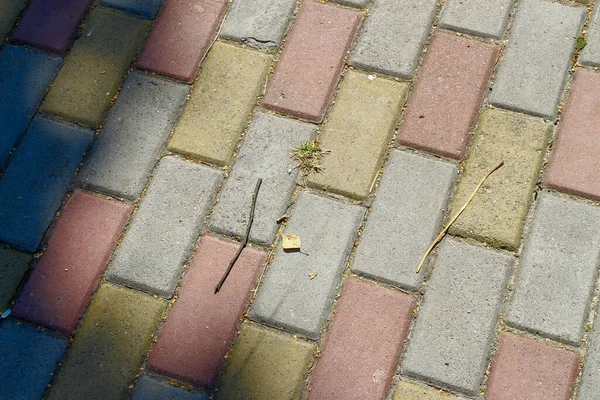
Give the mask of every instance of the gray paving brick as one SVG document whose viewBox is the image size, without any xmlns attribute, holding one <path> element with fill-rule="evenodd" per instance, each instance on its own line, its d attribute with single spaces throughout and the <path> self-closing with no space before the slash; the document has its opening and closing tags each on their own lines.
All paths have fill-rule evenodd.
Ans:
<svg viewBox="0 0 600 400">
<path fill-rule="evenodd" d="M 600 66 L 600 4 L 596 4 L 590 23 L 587 35 L 587 45 L 581 52 L 578 61 L 581 65 Z"/>
<path fill-rule="evenodd" d="M 524 0 L 519 6 L 512 26 L 508 44 L 498 70 L 492 92 L 489 99 L 494 105 L 552 119 L 556 116 L 557 107 L 571 64 L 577 38 L 585 16 L 585 9 L 566 6 L 541 0 Z"/>
<path fill-rule="evenodd" d="M 350 64 L 359 68 L 405 78 L 411 77 L 417 64 L 424 43 L 428 36 L 437 5 L 436 0 L 373 0 L 369 12 L 350 58 Z"/>
<path fill-rule="evenodd" d="M 170 156 L 162 159 L 156 169 L 146 195 L 141 201 L 138 211 L 134 216 L 108 270 L 107 278 L 137 289 L 144 290 L 169 298 L 174 292 L 182 267 L 182 263 L 198 237 L 204 220 L 223 175 L 221 171 L 202 165 L 189 162 Z"/>
<path fill-rule="evenodd" d="M 544 335 L 569 344 L 579 345 L 592 296 L 600 257 L 600 208 L 548 193 L 543 191 L 539 196 L 532 223 L 526 237 L 519 267 L 515 280 L 514 294 L 506 318 L 509 323 L 518 327 Z"/>
<path fill-rule="evenodd" d="M 369 0 L 332 0 L 335 2 L 344 5 L 353 7 L 366 8 L 369 3 Z"/>
<path fill-rule="evenodd" d="M 165 381 L 153 376 L 144 373 L 136 382 L 135 387 L 131 400 L 208 400 L 209 396 L 204 393 L 197 391 L 188 391 L 182 388 L 174 387 Z"/>
<path fill-rule="evenodd" d="M 295 164 L 290 156 L 291 149 L 310 139 L 316 132 L 316 126 L 291 119 L 287 119 L 258 112 L 254 117 L 232 171 L 224 185 L 220 199 L 214 212 L 210 226 L 214 231 L 242 236 L 245 232 L 248 221 L 253 192 L 258 178 L 264 179 L 257 200 L 256 211 L 250 235 L 251 241 L 269 244 L 273 241 L 277 228 L 276 220 L 284 214 L 295 187 L 298 171 L 293 168 Z"/>
<path fill-rule="evenodd" d="M 596 315 L 594 327 L 588 339 L 589 343 L 589 347 L 587 356 L 584 361 L 584 365 L 581 384 L 579 390 L 579 400 L 596 400 L 600 391 L 600 321 Z"/>
<path fill-rule="evenodd" d="M 302 250 L 309 255 L 298 252 L 285 253 L 279 245 L 274 260 L 268 268 L 261 287 L 251 310 L 251 318 L 263 321 L 270 325 L 286 327 L 292 331 L 314 338 L 318 337 L 324 319 L 328 313 L 334 296 L 340 283 L 341 275 L 365 210 L 360 206 L 346 204 L 303 191 L 298 199 L 284 233 L 299 235 L 302 241 Z M 316 278 L 309 277 L 312 272 L 317 272 Z"/>
<path fill-rule="evenodd" d="M 418 290 L 421 285 L 425 269 L 416 275 L 415 271 L 424 253 L 432 241 L 438 234 L 446 206 L 449 192 L 455 176 L 456 167 L 449 163 L 393 149 L 383 175 L 379 191 L 372 207 L 356 253 L 352 267 L 353 272 L 400 286 L 408 290 Z"/>
<path fill-rule="evenodd" d="M 226 20 L 220 34 L 224 38 L 244 42 L 250 46 L 262 49 L 270 50 L 274 50 L 278 48 L 282 38 L 285 33 L 296 4 L 296 0 L 234 0 Z"/>
<path fill-rule="evenodd" d="M 129 75 L 122 91 L 115 105 L 109 112 L 106 124 L 77 178 L 78 185 L 87 186 L 95 190 L 133 200 L 137 199 L 145 186 L 149 175 L 180 112 L 189 90 L 188 86 L 170 82 L 139 72 L 134 72 Z"/>
<path fill-rule="evenodd" d="M 473 246 L 450 239 L 445 239 L 440 246 L 436 262 L 412 336 L 403 363 L 403 373 L 425 380 L 438 386 L 459 391 L 469 395 L 474 395 L 478 392 L 486 367 L 488 354 L 493 340 L 494 332 L 508 278 L 514 261 L 513 257 L 482 248 Z"/>
<path fill-rule="evenodd" d="M 499 38 L 503 36 L 506 25 L 514 0 L 448 0 L 445 4 L 439 25 L 444 28 L 451 29 L 466 33 L 484 37 Z"/>
</svg>

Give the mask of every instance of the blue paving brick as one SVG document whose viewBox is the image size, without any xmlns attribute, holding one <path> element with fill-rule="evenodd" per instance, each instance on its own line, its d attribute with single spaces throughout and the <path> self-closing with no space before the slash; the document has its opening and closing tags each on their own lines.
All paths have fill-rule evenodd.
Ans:
<svg viewBox="0 0 600 400">
<path fill-rule="evenodd" d="M 58 337 L 46 331 L 39 331 L 36 327 L 9 319 L 2 322 L 0 329 L 0 397 L 5 400 L 40 399 L 43 394 L 57 363 L 61 358 L 67 346 L 66 340 Z"/>
<path fill-rule="evenodd" d="M 9 164 L 5 174 L 0 180 L 0 240 L 23 250 L 31 252 L 36 250 L 64 195 L 82 158 L 94 135 L 92 130 L 64 124 L 41 117 L 35 117 Z"/>
<path fill-rule="evenodd" d="M 6 45 L 0 53 L 0 126 L 2 130 L 0 137 L 0 170 L 3 169 L 7 156 L 27 127 L 38 105 L 45 93 L 45 90 L 57 72 L 62 60 L 60 57 L 51 56 L 36 50 L 27 49 L 20 46 Z"/>
<path fill-rule="evenodd" d="M 108 7 L 113 7 L 136 15 L 144 18 L 153 19 L 155 18 L 164 0 L 101 0 L 101 4 Z"/>
</svg>

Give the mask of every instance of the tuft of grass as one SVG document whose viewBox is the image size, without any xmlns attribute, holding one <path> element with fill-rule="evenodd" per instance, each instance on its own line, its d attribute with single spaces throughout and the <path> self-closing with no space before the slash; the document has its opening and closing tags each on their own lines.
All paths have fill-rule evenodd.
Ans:
<svg viewBox="0 0 600 400">
<path fill-rule="evenodd" d="M 299 170 L 304 180 L 310 173 L 319 173 L 323 171 L 323 168 L 321 162 L 324 156 L 331 152 L 320 148 L 319 140 L 315 140 L 302 143 L 301 145 L 293 149 L 292 155 L 292 159 L 297 163 L 295 167 Z"/>
<path fill-rule="evenodd" d="M 583 50 L 586 47 L 587 43 L 587 42 L 584 36 L 582 35 L 583 36 L 579 36 L 576 41 L 576 50 L 579 51 Z"/>
</svg>

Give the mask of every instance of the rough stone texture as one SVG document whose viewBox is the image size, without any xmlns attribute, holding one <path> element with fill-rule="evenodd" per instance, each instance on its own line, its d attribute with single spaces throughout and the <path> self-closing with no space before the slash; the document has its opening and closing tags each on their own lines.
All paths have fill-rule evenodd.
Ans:
<svg viewBox="0 0 600 400">
<path fill-rule="evenodd" d="M 400 110 L 405 101 L 408 85 L 383 78 L 370 79 L 366 74 L 348 70 L 344 77 L 337 95 L 336 100 L 329 113 L 327 121 L 321 128 L 319 139 L 322 148 L 332 151 L 323 160 L 322 165 L 324 169 L 321 173 L 311 175 L 307 181 L 310 186 L 324 189 L 356 199 L 361 199 L 367 196 L 375 176 L 380 168 L 388 146 L 388 142 L 393 133 Z"/>
<path fill-rule="evenodd" d="M 450 400 L 454 399 L 458 400 L 458 398 L 441 391 L 425 386 L 418 385 L 413 383 L 400 381 L 396 387 L 394 394 L 393 400 Z"/>
<path fill-rule="evenodd" d="M 12 297 L 19 284 L 26 273 L 30 262 L 33 257 L 29 254 L 6 248 L 0 246 L 0 312 L 3 312 L 7 308 Z"/>
<path fill-rule="evenodd" d="M 370 70 L 404 78 L 411 78 L 415 69 L 423 46 L 429 34 L 429 30 L 437 7 L 437 0 L 373 0 L 369 9 L 369 13 L 350 58 L 350 64 L 365 70 Z"/>
<path fill-rule="evenodd" d="M 580 345 L 597 275 L 598 261 L 600 257 L 600 207 L 596 207 L 569 199 L 543 192 L 538 195 L 538 201 L 531 226 L 526 237 L 515 282 L 514 294 L 505 320 L 514 325 L 576 346 Z"/>
<path fill-rule="evenodd" d="M 178 388 L 173 386 L 169 383 L 147 374 L 143 374 L 136 382 L 135 387 L 131 400 L 209 400 L 209 396 L 207 394 L 197 391 L 189 391 L 182 388 Z"/>
<path fill-rule="evenodd" d="M 98 6 L 90 14 L 82 30 L 82 34 L 76 41 L 63 66 L 55 80 L 41 107 L 42 112 L 85 125 L 95 127 L 100 124 L 107 109 L 142 42 L 149 27 L 149 22 L 111 11 Z"/>
<path fill-rule="evenodd" d="M 369 0 L 333 0 L 333 2 L 352 7 L 365 8 L 366 8 L 369 3 Z"/>
<path fill-rule="evenodd" d="M 156 20 L 143 48 L 137 60 L 137 67 L 190 83 L 194 81 L 199 69 L 200 63 L 209 49 L 228 7 L 228 0 L 166 0 L 159 16 Z"/>
<path fill-rule="evenodd" d="M 433 38 L 409 101 L 398 138 L 398 144 L 414 147 L 440 155 L 458 159 L 463 158 L 468 142 L 468 135 L 477 118 L 498 53 L 498 47 L 447 33 L 436 33 Z"/>
<path fill-rule="evenodd" d="M 258 177 L 263 179 L 257 200 L 254 219 L 250 234 L 250 240 L 264 244 L 270 244 L 273 240 L 278 227 L 276 220 L 284 214 L 296 185 L 298 170 L 294 168 L 296 164 L 290 157 L 291 150 L 312 138 L 316 132 L 316 126 L 295 120 L 288 119 L 257 112 L 254 117 L 246 135 L 232 171 L 225 183 L 211 220 L 210 226 L 212 230 L 224 233 L 231 233 L 240 237 L 244 235 L 248 222 L 253 194 Z"/>
<path fill-rule="evenodd" d="M 443 28 L 450 29 L 478 36 L 502 39 L 504 32 L 514 0 L 448 0 L 445 4 L 441 19 L 439 25 Z"/>
<path fill-rule="evenodd" d="M 169 149 L 216 164 L 223 165 L 227 163 L 232 154 L 265 82 L 266 73 L 271 60 L 269 55 L 253 50 L 239 48 L 225 43 L 217 42 L 209 53 L 193 89 L 190 100 L 186 104 L 169 144 Z"/>
<path fill-rule="evenodd" d="M 46 55 L 40 51 L 6 44 L 0 53 L 0 97 L 0 125 L 2 129 L 2 135 L 0 135 L 0 170 L 2 170 L 9 154 L 27 128 L 48 86 L 57 72 L 62 61 L 60 57 Z"/>
<path fill-rule="evenodd" d="M 34 252 L 37 248 L 56 211 L 60 207 L 62 199 L 85 152 L 93 138 L 93 131 L 86 129 L 53 121 L 42 117 L 35 117 L 0 181 L 0 240 L 25 251 Z"/>
<path fill-rule="evenodd" d="M 26 10 L 12 34 L 11 39 L 20 42 L 52 52 L 64 54 L 74 38 L 80 23 L 87 12 L 93 0 L 52 0 L 51 2 L 46 0 L 31 0 Z"/>
<path fill-rule="evenodd" d="M 491 368 L 485 398 L 489 400 L 511 400 L 525 397 L 529 400 L 567 400 L 571 398 L 573 383 L 577 374 L 578 362 L 578 354 L 534 339 L 520 337 L 511 333 L 505 333 L 500 334 L 497 352 Z"/>
<path fill-rule="evenodd" d="M 27 0 L 0 0 L 0 45 L 4 40 L 6 35 L 10 31 L 13 26 L 16 19 L 19 15 L 22 10 L 27 3 Z"/>
<path fill-rule="evenodd" d="M 134 288 L 151 292 L 166 297 L 171 297 L 177 285 L 183 262 L 199 235 L 205 217 L 212 203 L 214 195 L 223 176 L 222 172 L 203 165 L 192 163 L 171 156 L 163 158 L 159 163 L 148 190 L 130 224 L 123 240 L 116 252 L 107 274 L 108 278 Z"/>
<path fill-rule="evenodd" d="M 271 325 L 284 327 L 304 335 L 314 338 L 318 337 L 324 319 L 328 313 L 334 296 L 339 286 L 341 275 L 364 213 L 364 208 L 358 206 L 345 204 L 309 193 L 303 191 L 298 199 L 285 230 L 286 234 L 295 234 L 302 238 L 302 250 L 309 255 L 298 252 L 285 253 L 281 247 L 277 248 L 274 260 L 268 268 L 257 297 L 253 304 L 251 317 L 267 322 Z M 312 278 L 308 275 L 317 272 L 316 277 Z"/>
<path fill-rule="evenodd" d="M 323 4 L 312 1 L 304 1 L 301 6 L 299 13 L 289 34 L 263 101 L 264 106 L 279 112 L 299 117 L 317 123 L 322 121 L 343 67 L 344 61 L 362 21 L 362 13 L 328 4 Z"/>
<path fill-rule="evenodd" d="M 157 343 L 148 359 L 148 368 L 200 387 L 214 387 L 225 356 L 236 336 L 239 320 L 246 308 L 259 275 L 267 259 L 266 253 L 255 249 L 246 248 L 236 263 L 233 271 L 218 294 L 214 295 L 214 288 L 225 272 L 240 245 L 205 236 L 202 240 L 190 267 L 185 274 L 177 301 L 171 311 Z"/>
<path fill-rule="evenodd" d="M 590 21 L 587 36 L 586 34 L 587 42 L 586 47 L 581 52 L 577 61 L 583 65 L 596 66 L 600 66 L 600 6 L 597 4 Z"/>
<path fill-rule="evenodd" d="M 242 327 L 239 339 L 236 345 L 220 389 L 216 394 L 218 399 L 234 400 L 239 399 L 251 399 L 287 400 L 297 398 L 303 385 L 306 374 L 313 355 L 316 349 L 314 345 L 270 329 L 266 329 L 255 324 L 245 323 Z"/>
<path fill-rule="evenodd" d="M 600 126 L 600 116 L 598 112 L 600 105 L 600 100 L 597 95 L 600 91 L 600 74 L 579 68 L 576 73 L 565 109 L 561 116 L 558 137 L 554 144 L 552 155 L 544 176 L 544 186 L 569 193 L 583 196 L 596 200 L 600 200 L 600 157 L 600 142 L 598 138 L 598 126 Z"/>
<path fill-rule="evenodd" d="M 271 51 L 278 48 L 287 28 L 296 4 L 296 0 L 279 0 L 274 2 L 270 0 L 235 0 L 232 4 L 224 24 L 220 33 L 221 37 L 232 40 L 240 41 L 250 46 Z"/>
<path fill-rule="evenodd" d="M 582 380 L 579 389 L 579 400 L 595 400 L 600 390 L 600 321 L 596 315 L 594 327 L 588 339 L 589 346 L 587 356 L 584 361 L 585 362 L 582 375 Z"/>
<path fill-rule="evenodd" d="M 54 336 L 48 332 L 41 331 L 32 326 L 10 319 L 2 321 L 0 328 L 0 392 L 3 398 L 8 400 L 37 399 L 41 398 L 52 375 L 67 346 L 66 340 Z"/>
<path fill-rule="evenodd" d="M 385 399 L 413 316 L 412 312 L 416 302 L 414 298 L 405 294 L 378 287 L 357 279 L 352 278 L 345 280 L 332 325 L 329 330 L 324 350 L 312 374 L 311 388 L 308 394 L 308 399 Z"/>
<path fill-rule="evenodd" d="M 77 184 L 102 192 L 134 200 L 138 198 L 146 184 L 148 177 L 181 110 L 189 90 L 188 86 L 180 85 L 137 72 L 133 72 L 128 77 L 116 104 L 108 113 L 107 122 L 77 178 Z"/>
<path fill-rule="evenodd" d="M 403 373 L 423 379 L 438 386 L 462 392 L 473 397 L 478 391 L 484 374 L 498 316 L 514 258 L 504 254 L 458 242 L 452 239 L 445 239 L 439 249 L 435 267 L 427 288 L 422 306 L 405 355 L 403 365 Z"/>
<path fill-rule="evenodd" d="M 399 286 L 408 290 L 415 291 L 420 288 L 426 268 L 416 275 L 415 271 L 424 253 L 439 232 L 446 205 L 448 195 L 455 178 L 456 167 L 449 163 L 397 150 L 392 150 L 380 184 L 379 192 L 375 199 L 353 261 L 352 268 L 356 273 Z"/>
<path fill-rule="evenodd" d="M 541 120 L 497 110 L 486 110 L 481 115 L 478 125 L 451 208 L 449 215 L 454 215 L 464 204 L 484 174 L 504 159 L 505 164 L 498 170 L 492 174 L 458 219 L 452 225 L 450 233 L 457 236 L 473 237 L 480 241 L 511 250 L 516 250 L 519 246 L 525 221 L 536 185 L 552 127 Z"/>
<path fill-rule="evenodd" d="M 508 44 L 503 55 L 489 100 L 495 105 L 551 119 L 556 116 L 557 107 L 571 64 L 577 38 L 586 13 L 585 9 L 565 6 L 547 1 L 531 0 L 523 0 L 520 4 L 511 28 Z"/>
<path fill-rule="evenodd" d="M 109 200 L 87 193 L 77 191 L 64 207 L 49 239 L 47 249 L 31 274 L 16 303 L 13 312 L 17 318 L 25 319 L 61 332 L 66 336 L 71 336 L 80 317 L 87 307 L 92 293 L 97 287 L 99 280 L 133 207 L 115 200 Z"/>
<path fill-rule="evenodd" d="M 100 0 L 100 4 L 109 7 L 113 7 L 134 14 L 143 18 L 154 19 L 156 16 L 162 4 L 165 0 Z"/>
</svg>

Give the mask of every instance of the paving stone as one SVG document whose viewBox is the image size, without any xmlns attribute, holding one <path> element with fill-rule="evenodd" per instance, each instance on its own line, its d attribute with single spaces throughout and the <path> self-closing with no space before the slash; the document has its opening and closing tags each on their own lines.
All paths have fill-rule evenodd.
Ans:
<svg viewBox="0 0 600 400">
<path fill-rule="evenodd" d="M 456 167 L 450 163 L 397 150 L 392 150 L 380 184 L 379 192 L 375 199 L 352 264 L 352 270 L 356 273 L 402 287 L 408 290 L 415 291 L 420 288 L 426 268 L 416 275 L 415 271 L 424 253 L 439 232 L 448 197 L 456 174 Z"/>
<path fill-rule="evenodd" d="M 500 335 L 497 352 L 491 367 L 485 398 L 491 400 L 526 398 L 530 400 L 567 400 L 571 398 L 573 384 L 577 375 L 578 357 L 576 353 L 533 339 L 520 337 L 511 333 L 504 333 Z"/>
<path fill-rule="evenodd" d="M 586 34 L 587 42 L 586 47 L 581 51 L 578 60 L 578 62 L 583 65 L 596 66 L 600 66 L 600 6 L 596 6 L 589 23 L 588 33 Z"/>
<path fill-rule="evenodd" d="M 242 328 L 227 370 L 222 381 L 222 385 L 216 394 L 218 399 L 234 400 L 239 399 L 256 399 L 285 400 L 297 398 L 303 385 L 306 374 L 313 355 L 316 349 L 314 345 L 275 331 L 271 329 L 267 329 L 255 324 L 245 323 Z"/>
<path fill-rule="evenodd" d="M 369 13 L 350 58 L 349 63 L 359 68 L 404 78 L 410 78 L 413 74 L 420 56 L 422 48 L 429 34 L 430 27 L 437 8 L 437 0 L 374 0 L 369 8 Z"/>
<path fill-rule="evenodd" d="M 598 260 L 600 259 L 600 207 L 596 207 L 569 199 L 543 192 L 538 195 L 538 200 L 532 223 L 526 236 L 518 271 L 512 300 L 505 320 L 518 327 L 544 335 L 576 346 L 580 345 L 597 275 Z"/>
<path fill-rule="evenodd" d="M 48 86 L 57 72 L 62 61 L 60 57 L 50 56 L 40 51 L 6 44 L 0 53 L 0 91 L 0 126 L 2 126 L 2 134 L 0 138 L 0 168 L 2 170 L 9 154 L 27 128 Z"/>
<path fill-rule="evenodd" d="M 362 13 L 330 4 L 324 4 L 306 0 L 301 6 L 298 15 L 288 35 L 278 63 L 275 69 L 263 101 L 264 106 L 279 112 L 303 118 L 313 122 L 321 122 L 339 79 L 340 73 L 344 65 L 344 61 L 362 21 Z"/>
<path fill-rule="evenodd" d="M 112 7 L 134 14 L 143 18 L 154 19 L 156 16 L 164 0 L 101 0 L 100 3 L 105 6 Z"/>
<path fill-rule="evenodd" d="M 20 42 L 52 52 L 64 54 L 67 49 L 75 37 L 80 23 L 90 7 L 92 0 L 54 0 L 51 2 L 44 0 L 31 0 L 26 10 L 12 34 L 10 39 Z"/>
<path fill-rule="evenodd" d="M 308 394 L 308 399 L 338 399 L 342 398 L 385 399 L 411 322 L 416 301 L 413 297 L 381 287 L 378 287 L 357 279 L 351 278 L 345 280 L 332 325 L 329 330 L 324 350 L 312 374 L 311 388 Z"/>
<path fill-rule="evenodd" d="M 67 336 L 71 336 L 80 317 L 87 307 L 92 293 L 97 287 L 99 280 L 133 207 L 115 200 L 109 200 L 84 192 L 76 191 L 62 211 L 49 239 L 47 249 L 31 274 L 14 307 L 13 312 L 15 316 L 58 331 Z"/>
<path fill-rule="evenodd" d="M 268 0 L 235 0 L 232 4 L 225 22 L 220 32 L 221 37 L 232 40 L 240 41 L 250 46 L 270 51 L 278 48 L 283 37 L 286 31 L 291 17 L 296 5 L 296 0 L 280 0 L 275 2 Z"/>
<path fill-rule="evenodd" d="M 137 60 L 137 67 L 190 83 L 194 81 L 199 69 L 200 63 L 210 48 L 219 27 L 230 3 L 226 0 L 166 0 L 149 36 L 146 41 L 144 47 Z"/>
<path fill-rule="evenodd" d="M 546 124 L 541 120 L 497 110 L 486 110 L 481 115 L 449 215 L 454 215 L 460 209 L 479 182 L 484 174 L 504 159 L 505 164 L 486 180 L 485 184 L 461 215 L 452 225 L 450 234 L 475 238 L 480 241 L 511 250 L 518 250 L 525 221 L 536 186 L 543 159 L 552 129 L 552 124 Z"/>
<path fill-rule="evenodd" d="M 66 340 L 40 330 L 33 326 L 10 319 L 3 321 L 0 326 L 0 392 L 3 398 L 8 400 L 33 399 L 41 398 L 51 377 L 67 346 Z"/>
<path fill-rule="evenodd" d="M 191 95 L 177 124 L 168 146 L 171 151 L 178 152 L 216 164 L 223 165 L 227 163 L 232 154 L 265 82 L 268 67 L 271 61 L 271 56 L 254 50 L 240 48 L 221 42 L 216 42 L 208 56 L 199 75 L 198 81 L 193 87 Z"/>
<path fill-rule="evenodd" d="M 600 321 L 596 315 L 594 327 L 588 339 L 589 346 L 583 369 L 582 380 L 578 391 L 579 393 L 578 400 L 594 400 L 600 391 Z"/>
<path fill-rule="evenodd" d="M 351 7 L 366 8 L 369 3 L 369 0 L 334 0 L 334 2 Z"/>
<path fill-rule="evenodd" d="M 0 0 L 0 46 L 8 32 L 10 31 L 20 13 L 27 3 L 27 0 Z"/>
<path fill-rule="evenodd" d="M 175 387 L 170 384 L 169 383 L 147 374 L 143 374 L 137 381 L 135 385 L 135 389 L 131 398 L 133 400 L 207 400 L 210 398 L 207 394 L 197 391 L 189 391 L 185 389 Z"/>
<path fill-rule="evenodd" d="M 498 53 L 499 47 L 446 33 L 436 33 L 433 38 L 409 101 L 398 138 L 399 144 L 418 148 L 432 153 L 457 159 L 462 159 L 468 145 L 468 134 L 476 121 Z"/>
<path fill-rule="evenodd" d="M 440 246 L 433 273 L 429 281 L 422 306 L 405 355 L 402 369 L 404 374 L 419 378 L 438 386 L 462 392 L 472 397 L 478 392 L 484 374 L 497 320 L 503 300 L 503 296 L 514 259 L 510 256 L 459 242 L 452 239 L 445 239 Z"/>
<path fill-rule="evenodd" d="M 439 23 L 440 27 L 454 30 L 478 36 L 499 39 L 503 37 L 505 28 L 507 24 L 514 0 L 448 0 L 445 4 L 443 12 Z"/>
<path fill-rule="evenodd" d="M 13 295 L 27 271 L 32 258 L 33 257 L 29 254 L 21 252 L 8 248 L 0 247 L 0 312 L 4 312 L 5 309 L 9 308 L 9 303 Z"/>
<path fill-rule="evenodd" d="M 62 68 L 56 78 L 40 109 L 42 112 L 85 125 L 95 127 L 101 124 L 105 112 L 108 108 L 112 99 L 116 95 L 118 88 L 141 44 L 149 27 L 149 22 L 108 10 L 102 7 L 96 7 L 90 14 L 83 28 L 82 35 L 77 39 Z"/>
<path fill-rule="evenodd" d="M 282 326 L 292 331 L 314 338 L 318 337 L 320 330 L 340 283 L 341 275 L 365 211 L 363 207 L 345 204 L 304 191 L 299 196 L 285 230 L 286 234 L 294 234 L 301 237 L 304 254 L 299 252 L 285 253 L 281 247 L 277 248 L 274 260 L 268 268 L 251 311 L 252 317 L 274 326 Z M 317 273 L 317 277 L 311 278 L 310 273 Z"/>
<path fill-rule="evenodd" d="M 210 225 L 211 229 L 223 233 L 231 233 L 240 237 L 244 235 L 248 222 L 253 194 L 258 177 L 263 179 L 257 200 L 254 220 L 250 233 L 250 240 L 264 244 L 271 244 L 278 228 L 276 220 L 285 213 L 296 185 L 298 170 L 294 168 L 296 164 L 290 157 L 291 150 L 312 138 L 316 133 L 316 125 L 257 112 L 254 117 L 246 135 L 232 171 L 224 184 L 219 201 L 213 213 Z"/>
<path fill-rule="evenodd" d="M 78 184 L 102 192 L 132 200 L 136 200 L 145 186 L 149 175 L 185 102 L 189 87 L 164 80 L 142 73 L 134 72 L 129 75 L 114 107 L 108 112 L 107 121 L 77 179 Z"/>
<path fill-rule="evenodd" d="M 165 308 L 165 302 L 142 293 L 106 283 L 101 285 L 91 305 L 50 390 L 48 400 L 78 398 L 128 399 L 130 395 L 128 386 L 133 383 L 150 345 L 151 339 Z"/>
<path fill-rule="evenodd" d="M 557 190 L 590 198 L 596 200 L 600 200 L 600 160 L 597 156 L 600 152 L 600 143 L 598 139 L 598 127 L 600 123 L 600 116 L 597 111 L 598 107 L 598 94 L 600 90 L 600 74 L 580 68 L 575 74 L 566 106 L 562 115 L 557 139 L 554 144 L 550 161 L 545 171 L 543 185 Z"/>
<path fill-rule="evenodd" d="M 192 384 L 199 387 L 214 387 L 226 354 L 236 336 L 239 321 L 247 306 L 258 277 L 267 259 L 266 253 L 255 249 L 246 248 L 236 263 L 235 267 L 218 294 L 214 295 L 214 289 L 225 272 L 239 245 L 206 236 L 202 240 L 190 267 L 185 274 L 177 301 L 171 311 L 157 343 L 154 347 L 148 361 L 148 368 Z"/>
<path fill-rule="evenodd" d="M 327 121 L 321 128 L 319 139 L 322 148 L 332 151 L 322 161 L 323 171 L 318 174 L 312 174 L 307 181 L 310 186 L 327 190 L 357 199 L 362 199 L 368 195 L 373 181 L 382 163 L 387 150 L 389 140 L 393 134 L 400 110 L 406 98 L 408 85 L 383 78 L 369 79 L 368 75 L 356 71 L 348 70 L 345 75 L 337 95 L 336 100 L 329 113 Z"/>
<path fill-rule="evenodd" d="M 107 278 L 140 290 L 144 290 L 166 297 L 171 297 L 176 287 L 181 271 L 183 262 L 199 236 L 204 219 L 212 203 L 214 195 L 223 176 L 222 172 L 203 165 L 192 163 L 171 156 L 163 158 L 159 163 L 148 190 L 130 224 L 122 242 L 116 251 L 112 262 L 108 269 Z"/>
<path fill-rule="evenodd" d="M 512 26 L 508 43 L 499 66 L 494 85 L 489 100 L 494 105 L 551 119 L 555 118 L 559 101 L 572 61 L 576 41 L 586 13 L 584 8 L 569 7 L 547 1 L 525 0 L 520 3 Z"/>
<path fill-rule="evenodd" d="M 93 131 L 83 128 L 57 122 L 41 117 L 36 117 L 31 124 L 5 173 L 0 180 L 0 240 L 22 250 L 34 252 L 37 248 L 56 211 L 60 207 L 62 199 L 85 152 L 93 138 Z"/>
<path fill-rule="evenodd" d="M 436 389 L 407 382 L 400 381 L 396 387 L 394 394 L 393 400 L 450 400 L 454 399 L 458 400 L 458 398 Z"/>
</svg>

